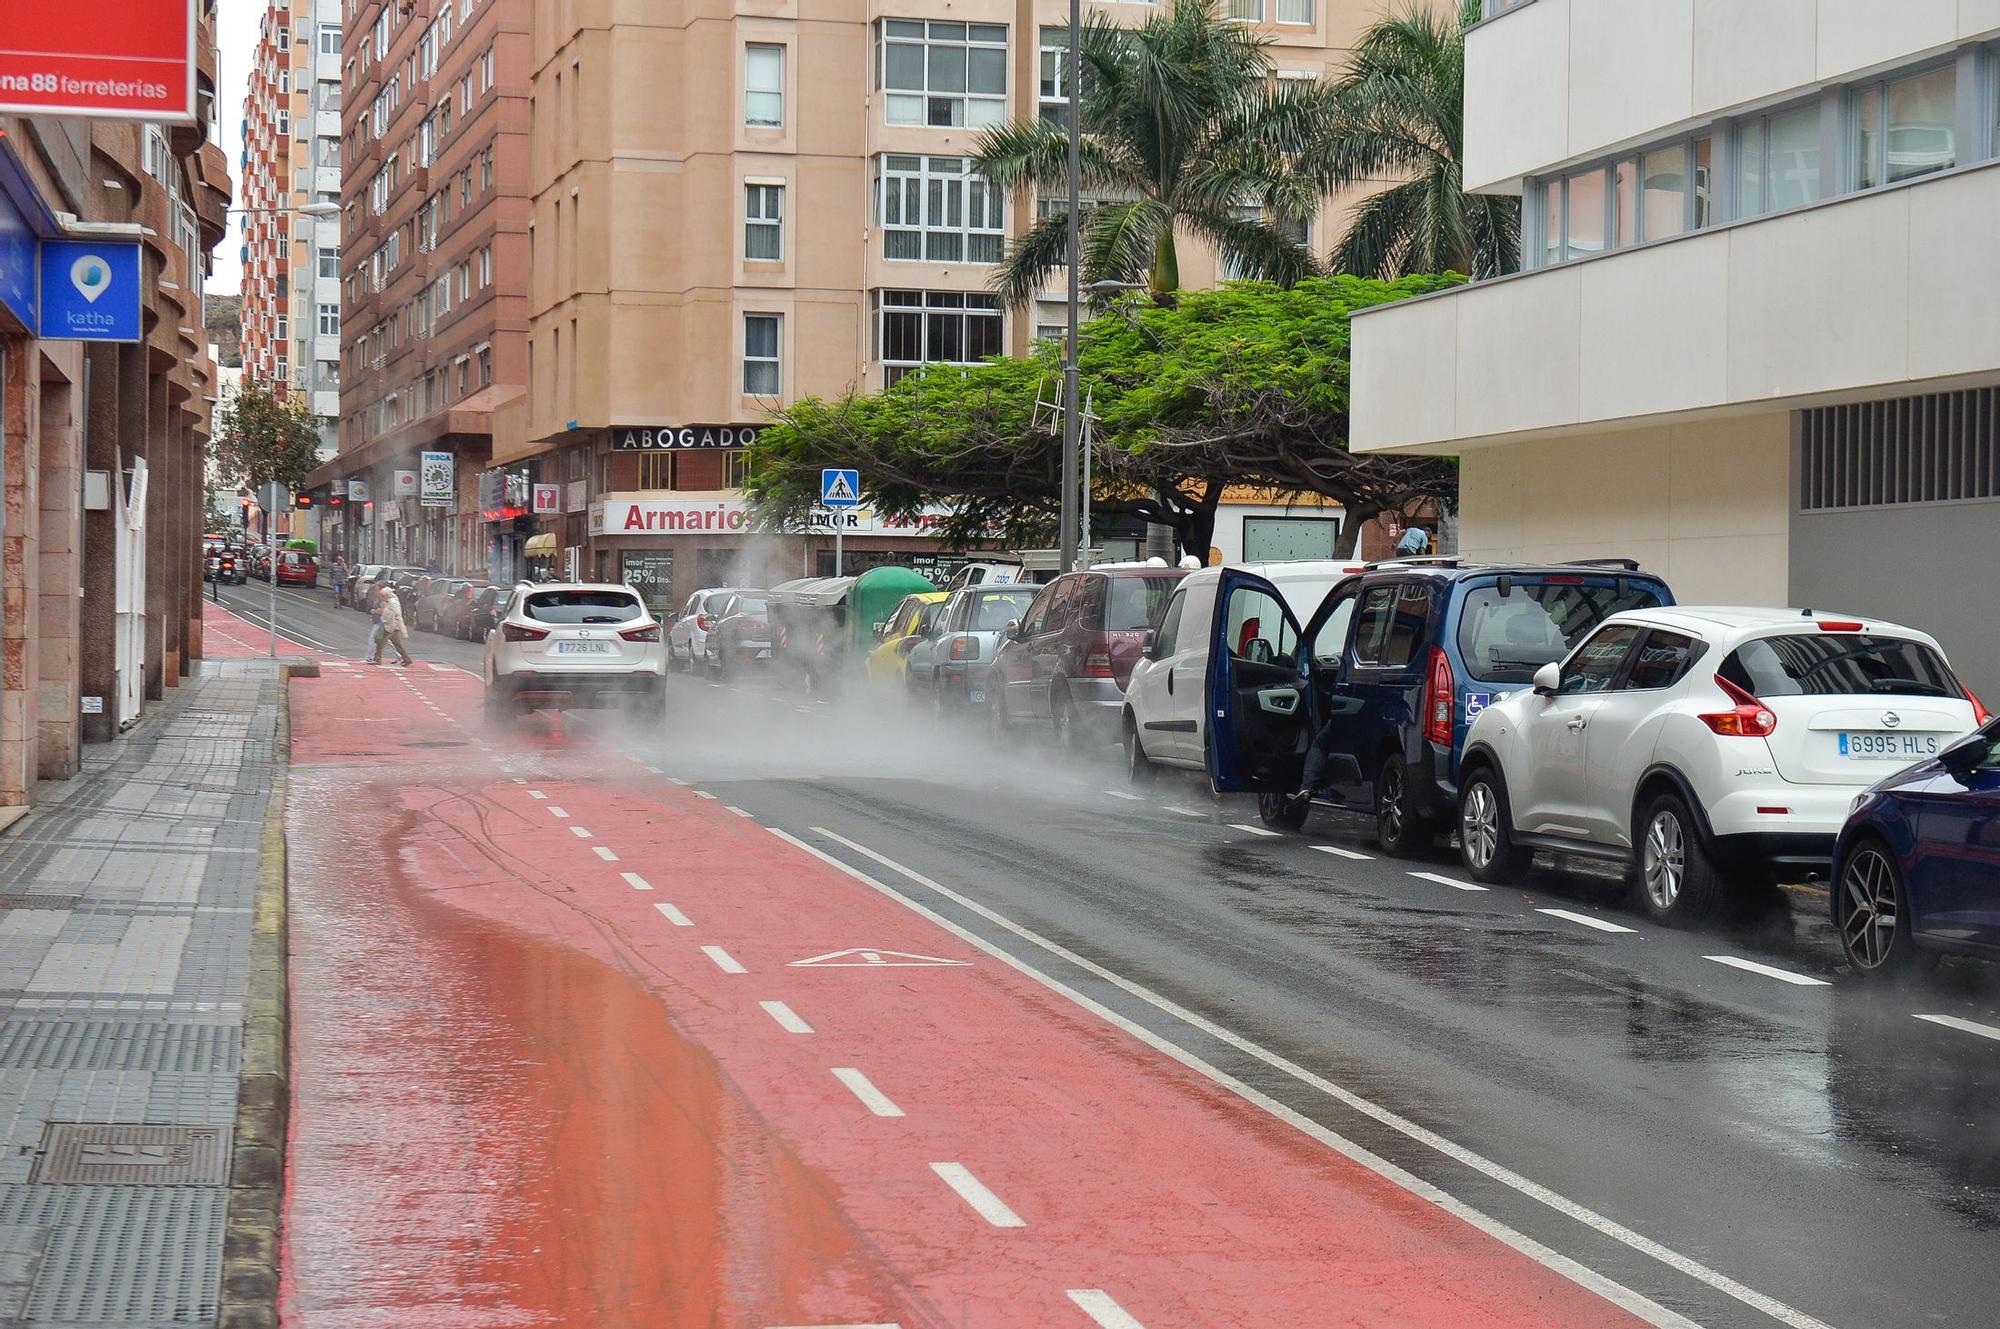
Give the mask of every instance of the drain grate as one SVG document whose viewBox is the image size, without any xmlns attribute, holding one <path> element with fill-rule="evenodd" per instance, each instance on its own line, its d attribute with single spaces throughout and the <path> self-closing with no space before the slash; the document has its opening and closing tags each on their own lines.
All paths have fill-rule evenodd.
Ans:
<svg viewBox="0 0 2000 1329">
<path fill-rule="evenodd" d="M 229 1191 L 223 1188 L 159 1187 L 44 1187 L 0 1184 L 0 1230 L 43 1251 L 23 1305 L 17 1287 L 0 1283 L 0 1307 L 13 1312 L 3 1323 L 146 1327 L 213 1324 L 218 1314 L 220 1259 Z"/>
<path fill-rule="evenodd" d="M 123 1125 L 97 1123 L 48 1123 L 31 1182 L 98 1185 L 221 1185 L 228 1181 L 228 1130 L 219 1126 Z"/>
<path fill-rule="evenodd" d="M 198 1074 L 234 1073 L 240 1063 L 240 1030 L 231 1024 L 182 1022 L 163 1024 L 150 1021 L 24 1018 L 18 1015 L 0 1024 L 0 1070 L 122 1070 Z"/>
</svg>

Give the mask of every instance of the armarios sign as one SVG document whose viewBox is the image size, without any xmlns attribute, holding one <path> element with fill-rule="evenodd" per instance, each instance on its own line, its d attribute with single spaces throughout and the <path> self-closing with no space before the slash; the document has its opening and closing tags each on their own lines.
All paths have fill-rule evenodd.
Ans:
<svg viewBox="0 0 2000 1329">
<path fill-rule="evenodd" d="M 196 121 L 196 0 L 0 0 L 0 113 L 109 117 L 175 122 Z"/>
</svg>

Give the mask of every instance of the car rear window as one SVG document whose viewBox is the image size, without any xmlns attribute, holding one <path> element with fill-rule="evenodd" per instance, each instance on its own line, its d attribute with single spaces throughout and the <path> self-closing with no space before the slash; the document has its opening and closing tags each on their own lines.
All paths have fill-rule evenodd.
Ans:
<svg viewBox="0 0 2000 1329">
<path fill-rule="evenodd" d="M 614 591 L 538 591 L 527 594 L 522 607 L 523 616 L 536 621 L 562 625 L 621 623 L 644 616 L 645 610 L 636 595 Z"/>
<path fill-rule="evenodd" d="M 761 615 L 767 612 L 766 602 L 759 598 L 740 597 L 732 603 L 730 611 L 731 615 Z"/>
<path fill-rule="evenodd" d="M 1800 695 L 1900 695 L 1957 698 L 1964 694 L 1940 653 L 1925 643 L 1888 636 L 1846 633 L 1772 636 L 1743 643 L 1725 660 L 1719 671 L 1722 677 L 1761 698 Z"/>
<path fill-rule="evenodd" d="M 1160 622 L 1180 578 L 1176 576 L 1139 576 L 1106 578 L 1101 631 L 1141 631 L 1154 627 Z"/>
<path fill-rule="evenodd" d="M 1010 621 L 1022 618 L 1036 593 L 1032 587 L 1018 592 L 981 595 L 975 598 L 965 627 L 966 631 L 998 631 Z"/>
<path fill-rule="evenodd" d="M 1510 578 L 1509 594 L 1502 595 L 1497 584 L 1472 588 L 1464 597 L 1458 632 L 1459 650 L 1472 677 L 1487 683 L 1528 683 L 1540 666 L 1559 660 L 1612 613 L 1660 606 L 1664 602 L 1657 583 L 1626 580 L 1622 593 L 1617 583 L 1590 585 L 1514 574 Z"/>
</svg>

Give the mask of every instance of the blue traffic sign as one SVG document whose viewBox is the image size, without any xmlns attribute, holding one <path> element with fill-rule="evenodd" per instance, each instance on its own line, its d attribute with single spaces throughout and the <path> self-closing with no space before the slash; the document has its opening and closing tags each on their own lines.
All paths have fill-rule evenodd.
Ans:
<svg viewBox="0 0 2000 1329">
<path fill-rule="evenodd" d="M 40 336 L 47 339 L 112 342 L 137 342 L 143 340 L 140 245 L 136 242 L 43 241 L 40 246 L 39 270 Z"/>
<path fill-rule="evenodd" d="M 858 469 L 822 469 L 822 484 L 821 505 L 832 508 L 853 508 L 860 504 Z"/>
</svg>

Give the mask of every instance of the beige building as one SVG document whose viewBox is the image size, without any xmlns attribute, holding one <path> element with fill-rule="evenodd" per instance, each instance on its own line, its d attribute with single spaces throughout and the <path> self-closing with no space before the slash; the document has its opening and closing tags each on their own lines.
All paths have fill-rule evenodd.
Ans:
<svg viewBox="0 0 2000 1329">
<path fill-rule="evenodd" d="M 1000 310 L 989 283 L 1009 238 L 1033 222 L 1036 199 L 1005 196 L 969 172 L 968 156 L 984 126 L 1058 109 L 1068 7 L 1059 0 L 910 0 L 878 7 L 807 7 L 781 0 L 736 10 L 698 5 L 668 9 L 631 0 L 562 0 L 533 6 L 527 395 L 495 414 L 494 464 L 561 492 L 560 511 L 547 514 L 537 548 L 586 574 L 646 581 L 662 602 L 729 578 L 765 581 L 822 569 L 832 540 L 791 541 L 742 568 L 741 447 L 773 408 L 803 396 L 882 386 L 915 366 L 1019 351 L 1062 325 L 1061 298 L 1018 312 Z M 1348 43 L 1379 11 L 1373 0 L 1235 0 L 1234 9 L 1271 36 L 1280 77 L 1313 77 L 1344 59 Z M 852 528 L 850 568 L 874 559 L 910 560 L 929 545 L 916 531 L 884 530 L 864 513 Z M 1184 240 L 1181 276 L 1192 287 L 1220 278 L 1215 256 Z M 1094 9 L 1137 23 L 1157 8 L 1122 2 Z M 1330 249 L 1339 219 L 1323 215 L 1312 238 L 1316 250 Z"/>
</svg>

